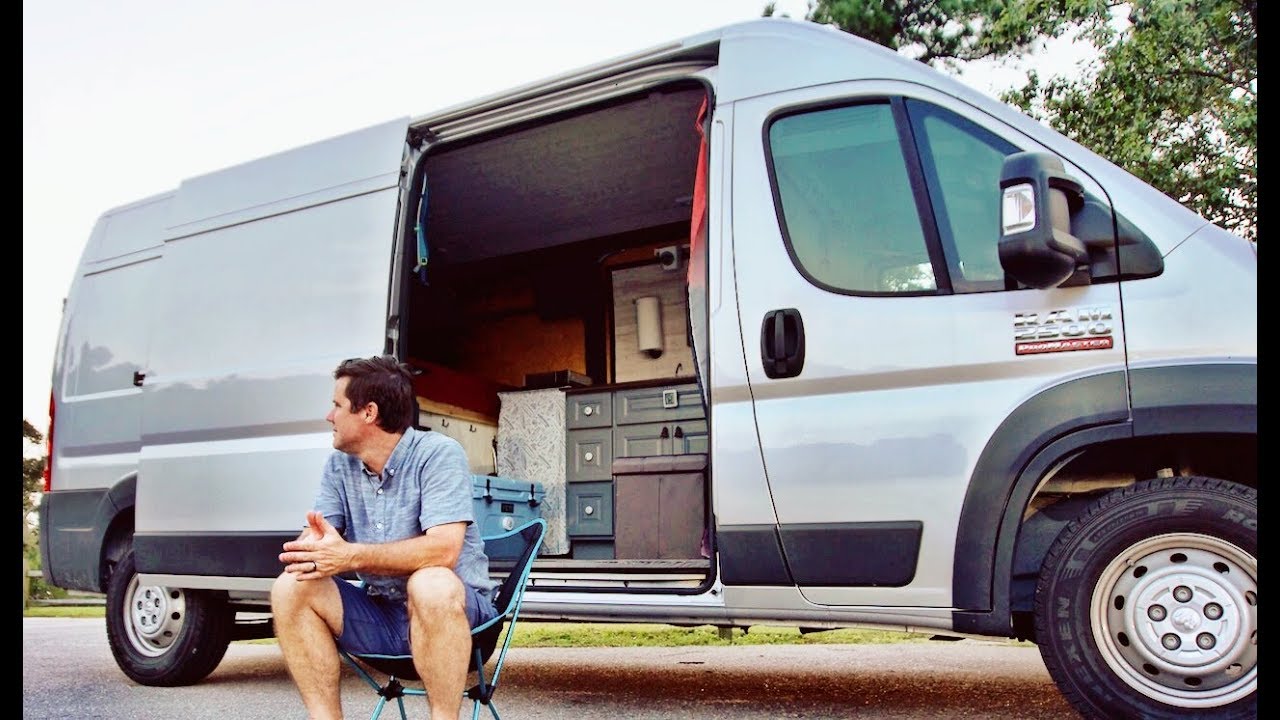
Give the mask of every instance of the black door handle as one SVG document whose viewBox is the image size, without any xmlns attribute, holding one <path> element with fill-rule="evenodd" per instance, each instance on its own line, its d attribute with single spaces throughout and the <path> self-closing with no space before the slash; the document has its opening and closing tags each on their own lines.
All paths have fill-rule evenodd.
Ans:
<svg viewBox="0 0 1280 720">
<path fill-rule="evenodd" d="M 766 375 L 770 378 L 784 378 L 798 376 L 803 368 L 805 352 L 803 321 L 799 311 L 793 308 L 770 311 L 764 315 L 761 328 L 761 356 Z"/>
</svg>

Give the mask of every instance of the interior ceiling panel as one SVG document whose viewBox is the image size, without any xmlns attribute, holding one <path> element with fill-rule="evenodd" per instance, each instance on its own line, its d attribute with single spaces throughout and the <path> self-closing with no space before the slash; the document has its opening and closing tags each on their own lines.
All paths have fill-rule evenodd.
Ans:
<svg viewBox="0 0 1280 720">
<path fill-rule="evenodd" d="M 492 139 L 427 155 L 429 209 L 427 238 L 432 254 L 453 264 L 531 250 L 685 220 L 689 217 L 699 139 L 694 122 L 705 93 L 701 86 L 670 92 L 656 91 L 635 100 L 496 137 Z"/>
</svg>

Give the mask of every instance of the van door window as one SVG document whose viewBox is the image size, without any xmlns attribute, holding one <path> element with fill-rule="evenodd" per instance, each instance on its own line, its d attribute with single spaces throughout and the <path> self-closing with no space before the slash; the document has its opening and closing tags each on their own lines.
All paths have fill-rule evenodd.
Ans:
<svg viewBox="0 0 1280 720">
<path fill-rule="evenodd" d="M 934 292 L 937 287 L 890 104 L 885 102 L 815 110 L 786 116 L 774 121 L 768 131 L 768 143 L 784 234 L 795 266 L 814 284 L 839 292 L 865 293 Z"/>
<path fill-rule="evenodd" d="M 915 100 L 886 101 L 813 109 L 784 115 L 771 122 L 767 135 L 776 201 L 791 259 L 811 283 L 845 294 L 941 294 L 1000 290 L 1008 286 L 997 255 L 999 205 L 996 193 L 1002 160 L 1018 148 L 972 122 L 938 106 Z"/>
<path fill-rule="evenodd" d="M 1004 157 L 1019 149 L 972 122 L 938 106 L 914 100 L 907 100 L 906 105 L 945 256 L 953 289 L 956 293 L 1001 289 L 1005 288 L 1003 271 L 999 263 L 996 240 L 999 236 L 999 206 L 993 199 Z"/>
</svg>

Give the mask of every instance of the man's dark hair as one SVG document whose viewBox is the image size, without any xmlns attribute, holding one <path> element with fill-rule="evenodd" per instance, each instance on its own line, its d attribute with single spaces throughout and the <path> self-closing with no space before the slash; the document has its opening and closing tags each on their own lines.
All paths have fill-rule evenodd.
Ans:
<svg viewBox="0 0 1280 720">
<path fill-rule="evenodd" d="M 389 433 L 401 433 L 413 424 L 418 410 L 412 382 L 412 376 L 407 366 L 401 363 L 394 356 L 384 355 L 367 358 L 355 358 L 342 361 L 334 372 L 334 379 L 350 378 L 345 392 L 353 411 L 364 407 L 371 402 L 378 406 L 378 426 Z"/>
</svg>

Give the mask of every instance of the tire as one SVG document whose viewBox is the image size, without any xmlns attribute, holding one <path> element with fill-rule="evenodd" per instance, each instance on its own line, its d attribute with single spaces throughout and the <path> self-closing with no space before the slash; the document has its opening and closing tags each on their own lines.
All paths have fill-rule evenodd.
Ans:
<svg viewBox="0 0 1280 720">
<path fill-rule="evenodd" d="M 1067 700 L 1086 718 L 1257 718 L 1257 490 L 1223 480 L 1194 477 L 1147 480 L 1103 496 L 1064 528 L 1047 553 L 1036 589 L 1035 620 L 1037 641 L 1047 669 Z"/>
<path fill-rule="evenodd" d="M 128 677 L 142 685 L 165 687 L 189 685 L 201 680 L 214 670 L 226 654 L 234 624 L 234 612 L 222 597 L 212 592 L 139 585 L 134 554 L 132 548 L 116 566 L 108 583 L 106 602 L 106 622 L 109 644 L 117 664 Z"/>
</svg>

